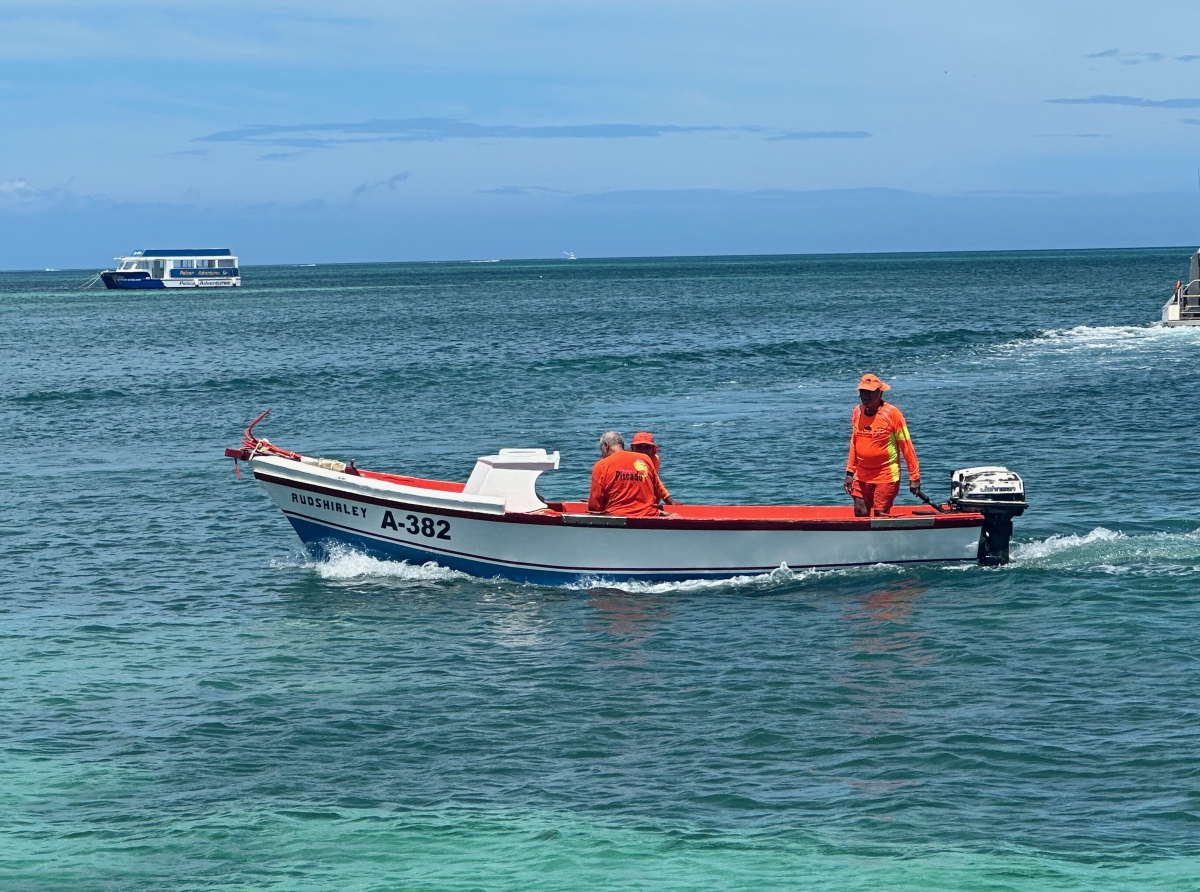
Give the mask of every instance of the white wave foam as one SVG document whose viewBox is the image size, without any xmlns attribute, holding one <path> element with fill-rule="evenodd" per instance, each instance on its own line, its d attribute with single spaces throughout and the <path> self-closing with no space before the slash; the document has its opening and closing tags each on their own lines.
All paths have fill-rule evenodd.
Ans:
<svg viewBox="0 0 1200 892">
<path fill-rule="evenodd" d="M 381 560 L 341 544 L 334 543 L 328 546 L 325 559 L 315 559 L 305 554 L 300 566 L 313 571 L 324 580 L 340 581 L 364 579 L 396 579 L 406 581 L 439 581 L 470 578 L 467 574 L 443 567 L 434 562 L 417 565 L 402 561 Z"/>
<path fill-rule="evenodd" d="M 655 594 L 682 593 L 744 588 L 765 590 L 795 582 L 811 579 L 886 571 L 896 573 L 904 573 L 903 567 L 888 564 L 820 570 L 811 569 L 793 570 L 784 564 L 769 573 L 737 576 L 723 579 L 695 579 L 659 582 L 633 581 L 614 581 L 600 577 L 588 578 L 563 587 L 576 590 L 614 589 L 634 594 Z"/>
<path fill-rule="evenodd" d="M 1129 535 L 1102 527 L 1098 527 L 1083 535 L 1056 535 L 1040 541 L 1015 544 L 1012 549 L 1012 567 L 1034 567 L 1098 572 L 1113 575 L 1132 573 L 1143 575 L 1173 575 L 1200 572 L 1200 531 L 1185 533 L 1160 532 L 1137 535 Z"/>
<path fill-rule="evenodd" d="M 1030 348 L 1048 348 L 1057 352 L 1094 351 L 1133 351 L 1149 347 L 1192 346 L 1200 344 L 1200 327 L 1169 327 L 1156 323 L 1138 326 L 1078 326 L 1068 329 L 1048 330 L 1035 337 L 1018 340 L 1000 349 L 1014 351 Z"/>
<path fill-rule="evenodd" d="M 1096 542 L 1110 542 L 1128 538 L 1124 534 L 1112 531 L 1099 526 L 1083 536 L 1074 534 L 1066 535 L 1054 535 L 1044 540 L 1013 545 L 1011 556 L 1014 563 L 1032 563 L 1056 555 L 1081 548 Z"/>
</svg>

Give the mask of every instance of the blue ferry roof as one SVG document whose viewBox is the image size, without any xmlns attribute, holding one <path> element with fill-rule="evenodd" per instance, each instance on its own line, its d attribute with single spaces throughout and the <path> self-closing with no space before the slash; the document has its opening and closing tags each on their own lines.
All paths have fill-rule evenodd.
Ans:
<svg viewBox="0 0 1200 892">
<path fill-rule="evenodd" d="M 150 249 L 132 252 L 129 256 L 160 257 L 191 256 L 195 257 L 206 256 L 232 256 L 230 249 L 218 249 L 206 248 L 204 249 Z"/>
</svg>

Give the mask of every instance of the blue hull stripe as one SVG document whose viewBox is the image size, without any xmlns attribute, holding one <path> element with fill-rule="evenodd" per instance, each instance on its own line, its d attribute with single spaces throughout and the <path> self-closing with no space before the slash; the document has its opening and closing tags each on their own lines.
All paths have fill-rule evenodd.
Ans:
<svg viewBox="0 0 1200 892">
<path fill-rule="evenodd" d="M 115 284 L 107 287 L 113 289 L 162 289 L 167 287 L 161 280 L 148 279 L 150 280 L 142 279 L 144 280 L 122 281 L 118 280 Z"/>
<path fill-rule="evenodd" d="M 107 289 L 157 289 L 166 287 L 163 281 L 151 278 L 148 273 L 140 277 L 126 274 L 114 274 L 110 272 L 105 272 L 100 276 Z"/>
<path fill-rule="evenodd" d="M 390 539 L 381 539 L 317 522 L 285 512 L 300 539 L 308 546 L 319 553 L 325 553 L 325 543 L 337 542 L 382 559 L 402 560 L 418 564 L 431 562 L 481 578 L 501 577 L 519 582 L 549 585 L 576 583 L 584 579 L 621 581 L 672 582 L 696 579 L 727 579 L 737 576 L 766 574 L 777 568 L 739 568 L 721 571 L 697 569 L 682 569 L 670 571 L 652 570 L 634 572 L 624 571 L 545 569 L 491 561 L 475 557 L 423 549 Z M 819 569 L 826 567 L 871 566 L 878 561 L 859 564 L 840 564 L 811 567 L 796 567 L 791 569 Z M 897 562 L 898 563 L 949 563 L 954 561 L 941 560 Z"/>
</svg>

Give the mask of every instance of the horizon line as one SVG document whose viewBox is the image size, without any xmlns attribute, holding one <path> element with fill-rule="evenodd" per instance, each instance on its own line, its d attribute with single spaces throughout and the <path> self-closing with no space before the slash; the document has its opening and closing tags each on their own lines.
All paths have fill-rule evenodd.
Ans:
<svg viewBox="0 0 1200 892">
<path fill-rule="evenodd" d="M 865 251 L 770 253 L 609 255 L 577 256 L 572 259 L 560 256 L 489 258 L 469 257 L 446 259 L 346 261 L 297 261 L 239 265 L 239 269 L 308 268 L 331 266 L 468 264 L 489 263 L 541 263 L 559 265 L 569 265 L 592 261 L 612 262 L 617 261 L 696 260 L 808 258 L 833 257 L 936 256 L 946 255 L 1086 253 L 1105 251 L 1138 252 L 1185 250 L 1193 253 L 1200 249 L 1182 245 L 1065 247 L 1014 249 L 965 249 L 937 251 Z M 95 267 L 63 267 L 59 268 L 0 268 L 0 273 L 89 273 Z"/>
</svg>

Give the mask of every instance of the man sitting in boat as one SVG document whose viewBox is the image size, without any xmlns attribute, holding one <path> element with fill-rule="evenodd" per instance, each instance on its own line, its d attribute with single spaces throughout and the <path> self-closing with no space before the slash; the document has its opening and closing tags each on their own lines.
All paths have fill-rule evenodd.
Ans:
<svg viewBox="0 0 1200 892">
<path fill-rule="evenodd" d="M 591 513 L 631 517 L 656 516 L 660 514 L 659 501 L 670 501 L 670 495 L 660 481 L 650 458 L 638 452 L 625 451 L 623 436 L 615 431 L 608 431 L 600 439 L 601 459 L 593 467 L 587 511 Z"/>
<path fill-rule="evenodd" d="M 920 490 L 919 464 L 904 417 L 898 408 L 883 401 L 882 393 L 891 387 L 872 374 L 864 374 L 860 380 L 858 389 L 861 405 L 855 407 L 852 414 L 852 433 L 843 489 L 854 499 L 855 516 L 889 515 L 899 490 L 900 473 L 899 458 L 902 453 L 909 475 L 909 490 L 916 495 Z"/>
<path fill-rule="evenodd" d="M 647 456 L 652 463 L 655 472 L 659 477 L 661 484 L 661 460 L 658 447 L 650 432 L 640 431 L 633 435 L 630 445 L 630 450 Z M 663 486 L 661 498 L 665 504 L 676 504 Z"/>
</svg>

